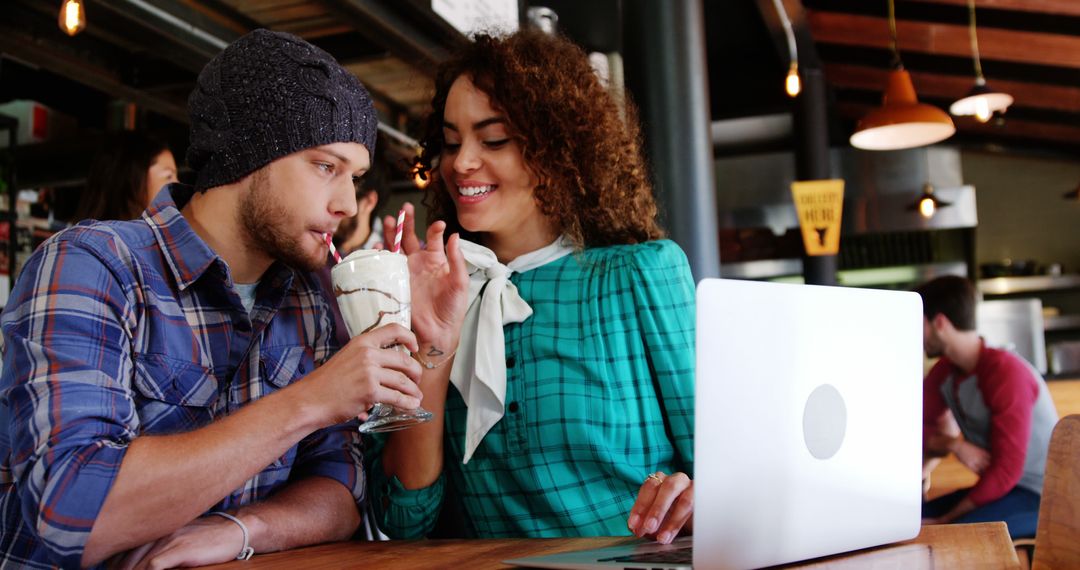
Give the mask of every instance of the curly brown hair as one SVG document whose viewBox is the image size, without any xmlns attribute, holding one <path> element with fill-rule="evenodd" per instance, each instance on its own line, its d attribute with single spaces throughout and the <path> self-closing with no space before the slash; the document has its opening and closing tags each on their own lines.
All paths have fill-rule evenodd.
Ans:
<svg viewBox="0 0 1080 570">
<path fill-rule="evenodd" d="M 421 145 L 420 169 L 433 178 L 424 201 L 429 209 L 429 220 L 446 220 L 450 233 L 456 232 L 475 240 L 457 221 L 454 203 L 438 174 L 437 163 L 443 147 L 443 114 L 450 87 L 458 77 L 465 75 L 491 99 L 492 106 L 506 115 L 510 128 L 510 136 L 519 143 L 525 162 L 539 180 L 534 195 L 541 212 L 552 220 L 556 229 L 579 248 L 640 243 L 665 236 L 657 221 L 657 207 L 641 150 L 641 138 L 634 106 L 627 100 L 624 121 L 616 104 L 600 82 L 583 50 L 566 38 L 526 29 L 503 37 L 481 34 L 437 70 L 432 108 Z"/>
</svg>

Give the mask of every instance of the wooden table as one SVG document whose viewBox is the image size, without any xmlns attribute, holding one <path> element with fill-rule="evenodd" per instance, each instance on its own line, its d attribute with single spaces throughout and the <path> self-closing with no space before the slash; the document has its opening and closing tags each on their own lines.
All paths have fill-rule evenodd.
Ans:
<svg viewBox="0 0 1080 570">
<path fill-rule="evenodd" d="M 565 539 L 430 540 L 371 542 L 341 542 L 255 556 L 250 561 L 229 563 L 208 567 L 220 569 L 279 569 L 283 570 L 361 568 L 383 569 L 472 568 L 510 568 L 500 560 L 562 552 L 577 549 L 607 547 L 632 540 L 627 538 L 572 538 Z M 785 567 L 789 568 L 842 569 L 902 568 L 909 569 L 1018 568 L 1019 564 L 1004 523 L 982 523 L 966 525 L 936 525 L 924 527 L 915 540 L 815 560 Z"/>
</svg>

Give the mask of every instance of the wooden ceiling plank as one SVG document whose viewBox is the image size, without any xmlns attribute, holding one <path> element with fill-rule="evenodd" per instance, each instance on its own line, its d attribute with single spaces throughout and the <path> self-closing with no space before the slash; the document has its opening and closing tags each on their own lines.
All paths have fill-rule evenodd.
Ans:
<svg viewBox="0 0 1080 570">
<path fill-rule="evenodd" d="M 979 28 L 979 42 L 981 57 L 985 60 L 997 60 L 1080 68 L 1080 36 L 1071 36 L 986 28 Z M 819 11 L 812 11 L 808 19 L 812 35 L 816 42 L 889 49 L 888 23 L 885 18 Z M 898 45 L 902 56 L 905 51 L 954 56 L 970 56 L 971 52 L 967 28 L 963 26 L 899 20 L 897 24 Z"/>
<path fill-rule="evenodd" d="M 309 40 L 311 40 L 328 37 L 356 31 L 351 26 L 333 20 L 323 21 L 295 27 L 289 32 Z"/>
<path fill-rule="evenodd" d="M 1017 106 L 1049 109 L 1068 112 L 1080 113 L 1080 87 L 1070 87 L 1022 82 L 989 79 L 989 85 L 995 89 L 1013 96 Z M 884 87 L 888 72 L 884 69 L 858 65 L 825 63 L 824 68 L 827 80 L 832 85 L 844 88 L 854 88 L 881 91 Z M 958 99 L 967 94 L 974 82 L 972 77 L 920 72 L 910 72 L 918 95 L 954 99 Z"/>
<path fill-rule="evenodd" d="M 221 0 L 225 3 L 237 10 L 250 15 L 260 12 L 271 11 L 284 6 L 291 6 L 303 3 L 306 0 Z"/>
<path fill-rule="evenodd" d="M 319 5 L 307 4 L 294 6 L 284 7 L 278 9 L 265 11 L 261 12 L 261 16 L 266 22 L 285 23 L 294 20 L 312 19 L 322 17 L 328 17 L 328 12 Z"/>
<path fill-rule="evenodd" d="M 977 9 L 996 9 L 1057 15 L 1080 16 L 1080 3 L 1075 0 L 977 0 L 976 5 Z M 921 3 L 960 6 L 967 6 L 967 0 L 908 0 Z"/>
</svg>

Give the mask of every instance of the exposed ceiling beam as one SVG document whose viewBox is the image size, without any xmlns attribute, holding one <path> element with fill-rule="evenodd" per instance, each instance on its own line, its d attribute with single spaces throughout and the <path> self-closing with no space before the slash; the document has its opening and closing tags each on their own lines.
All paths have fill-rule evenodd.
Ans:
<svg viewBox="0 0 1080 570">
<path fill-rule="evenodd" d="M 1012 95 L 1019 106 L 1051 109 L 1065 112 L 1080 113 L 1080 86 L 1070 87 L 991 79 L 991 85 L 995 89 Z M 884 87 L 888 73 L 886 69 L 855 65 L 827 63 L 824 68 L 829 83 L 836 87 L 881 91 Z M 952 99 L 957 99 L 966 95 L 973 85 L 973 77 L 911 71 L 913 82 L 919 95 Z"/>
<path fill-rule="evenodd" d="M 984 28 L 979 30 L 979 44 L 982 58 L 986 59 L 1080 68 L 1080 36 L 1074 36 Z M 819 42 L 861 47 L 888 48 L 889 42 L 888 22 L 884 18 L 819 11 L 810 11 L 808 19 L 812 35 Z M 971 50 L 967 28 L 963 26 L 898 20 L 897 25 L 898 42 L 901 55 L 907 51 L 953 56 L 970 56 Z"/>
<path fill-rule="evenodd" d="M 983 68 L 987 79 L 994 83 L 1001 80 L 1072 87 L 1080 85 L 1080 68 L 1074 68 L 1023 63 L 983 60 Z M 910 71 L 961 76 L 973 76 L 973 62 L 971 56 L 949 56 L 928 54 L 908 51 L 903 54 L 904 65 Z M 855 49 L 849 46 L 822 43 L 817 46 L 820 56 L 827 62 L 883 68 L 889 68 L 891 57 L 889 49 L 863 47 Z"/>
<path fill-rule="evenodd" d="M 405 17 L 389 7 L 388 3 L 378 2 L 371 0 L 322 0 L 327 6 L 358 29 L 364 30 L 363 35 L 381 43 L 387 50 L 406 62 L 418 67 L 431 69 L 448 57 L 451 44 L 441 41 L 416 24 L 414 19 Z M 467 41 L 459 33 L 457 41 Z M 409 10 L 417 10 L 410 6 Z"/>
<path fill-rule="evenodd" d="M 977 9 L 985 8 L 1050 14 L 1057 15 L 1080 16 L 1080 3 L 1076 0 L 978 0 Z M 908 0 L 921 3 L 966 6 L 968 0 Z"/>
<path fill-rule="evenodd" d="M 979 29 L 996 29 L 1065 35 L 1076 35 L 1080 25 L 1080 18 L 1066 14 L 1037 11 L 1024 11 L 990 7 L 977 0 L 977 20 Z M 936 2 L 932 0 L 897 0 L 896 15 L 898 20 L 961 26 L 966 28 L 969 24 L 969 13 L 966 2 Z M 887 18 L 887 3 L 881 0 L 803 0 L 809 11 L 816 11 Z"/>
<path fill-rule="evenodd" d="M 171 41 L 185 49 L 198 55 L 204 63 L 241 35 L 233 27 L 222 25 L 219 20 L 208 17 L 204 11 L 195 10 L 189 4 L 174 0 L 96 0 L 95 5 L 104 7 L 121 16 L 125 17 Z"/>
<path fill-rule="evenodd" d="M 68 78 L 96 89 L 118 99 L 127 100 L 183 123 L 187 123 L 187 111 L 185 102 L 166 99 L 126 85 L 115 72 L 75 57 L 44 42 L 36 39 L 27 33 L 4 26 L 0 30 L 0 52 L 11 55 L 17 59 L 39 66 L 55 74 Z"/>
<path fill-rule="evenodd" d="M 219 25 L 232 30 L 235 34 L 242 35 L 252 30 L 263 27 L 257 20 L 234 8 L 222 0 L 184 0 L 184 4 L 190 6 L 194 10 L 200 13 L 205 17 L 215 22 Z"/>
</svg>

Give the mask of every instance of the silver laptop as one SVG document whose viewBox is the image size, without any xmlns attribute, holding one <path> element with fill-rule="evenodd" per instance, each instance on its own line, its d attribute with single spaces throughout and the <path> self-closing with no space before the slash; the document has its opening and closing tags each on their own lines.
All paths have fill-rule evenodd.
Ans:
<svg viewBox="0 0 1080 570">
<path fill-rule="evenodd" d="M 664 546 L 642 541 L 618 547 L 508 560 L 508 564 L 545 568 L 625 568 L 720 569 L 756 568 L 815 558 L 913 538 L 919 533 L 921 500 L 922 309 L 917 293 L 706 279 L 697 288 L 695 487 L 694 535 Z"/>
</svg>

